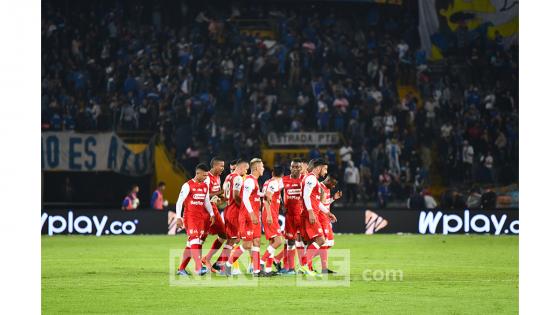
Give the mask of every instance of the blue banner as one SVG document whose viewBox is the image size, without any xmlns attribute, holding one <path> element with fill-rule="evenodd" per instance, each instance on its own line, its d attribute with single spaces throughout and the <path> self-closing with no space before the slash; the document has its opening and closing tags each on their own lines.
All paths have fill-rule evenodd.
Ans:
<svg viewBox="0 0 560 315">
<path fill-rule="evenodd" d="M 42 135 L 42 154 L 41 158 L 42 170 L 47 171 L 111 171 L 126 175 L 135 176 L 141 176 L 152 173 L 153 168 L 153 162 L 155 137 L 150 143 L 143 152 L 133 153 L 125 142 L 114 133 L 101 133 L 91 134 L 68 132 L 44 132 Z"/>
</svg>

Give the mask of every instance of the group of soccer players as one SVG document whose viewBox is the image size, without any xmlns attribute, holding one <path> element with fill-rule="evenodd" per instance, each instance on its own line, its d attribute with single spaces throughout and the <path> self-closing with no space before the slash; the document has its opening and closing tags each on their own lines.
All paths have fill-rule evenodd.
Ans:
<svg viewBox="0 0 560 315">
<path fill-rule="evenodd" d="M 232 266 L 246 251 L 250 251 L 252 272 L 254 276 L 261 277 L 282 274 L 296 274 L 295 258 L 297 253 L 299 264 L 297 271 L 306 275 L 320 277 L 322 273 L 335 273 L 328 268 L 328 249 L 334 245 L 334 235 L 332 229 L 332 223 L 336 222 L 336 216 L 330 212 L 330 204 L 342 196 L 338 190 L 331 198 L 330 192 L 336 185 L 336 180 L 327 176 L 328 166 L 323 159 L 314 159 L 308 162 L 298 159 L 291 160 L 290 174 L 285 176 L 282 167 L 274 167 L 271 178 L 266 181 L 260 191 L 258 180 L 264 171 L 264 165 L 261 159 L 255 158 L 249 161 L 241 159 L 230 162 L 230 172 L 225 179 L 222 187 L 220 177 L 225 167 L 223 159 L 215 158 L 211 162 L 211 168 L 204 164 L 197 165 L 194 178 L 183 184 L 176 204 L 177 226 L 185 229 L 188 239 L 181 263 L 177 271 L 177 275 L 190 275 L 186 268 L 192 257 L 195 263 L 195 274 L 203 275 L 210 271 L 228 276 L 232 276 Z M 208 253 L 202 257 L 202 245 L 209 234 L 218 235 Z M 263 257 L 260 256 L 260 240 L 262 229 L 269 243 Z M 313 271 L 313 260 L 314 256 L 320 256 L 321 264 L 321 272 Z M 282 203 L 284 205 L 285 227 L 281 229 L 278 219 Z M 219 214 L 217 203 L 226 202 L 223 219 Z M 223 246 L 221 253 L 215 264 L 211 263 L 212 258 Z M 283 245 L 283 249 L 277 256 L 275 251 Z M 273 263 L 277 271 L 272 271 Z M 325 178 L 321 183 L 319 178 Z"/>
</svg>

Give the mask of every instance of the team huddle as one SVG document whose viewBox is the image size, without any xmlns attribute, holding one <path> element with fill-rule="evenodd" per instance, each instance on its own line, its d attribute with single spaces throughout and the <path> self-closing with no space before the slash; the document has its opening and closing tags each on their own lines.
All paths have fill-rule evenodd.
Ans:
<svg viewBox="0 0 560 315">
<path fill-rule="evenodd" d="M 177 271 L 177 275 L 190 275 L 186 268 L 192 257 L 195 264 L 194 274 L 201 275 L 211 272 L 229 276 L 233 275 L 232 267 L 245 251 L 251 251 L 251 273 L 257 277 L 266 277 L 282 274 L 293 275 L 297 272 L 316 277 L 321 277 L 321 273 L 335 273 L 328 268 L 328 249 L 334 245 L 334 235 L 332 229 L 332 223 L 336 222 L 336 216 L 330 212 L 330 205 L 342 195 L 337 191 L 332 197 L 330 192 L 336 185 L 336 180 L 327 176 L 328 166 L 323 159 L 313 159 L 308 163 L 299 159 L 292 160 L 290 166 L 290 174 L 285 176 L 282 167 L 273 167 L 272 177 L 265 182 L 261 191 L 258 180 L 264 171 L 264 165 L 261 159 L 255 158 L 248 162 L 242 159 L 230 162 L 230 172 L 225 179 L 222 187 L 220 177 L 224 170 L 224 161 L 214 157 L 211 162 L 211 168 L 204 164 L 197 165 L 194 178 L 183 184 L 176 204 L 177 226 L 184 229 L 188 236 L 187 246 L 184 251 L 182 261 Z M 208 253 L 202 257 L 202 245 L 209 234 L 218 235 Z M 260 255 L 260 242 L 262 229 L 269 243 L 263 256 Z M 318 272 L 313 269 L 313 259 L 316 255 L 320 257 L 322 270 Z M 282 231 L 278 218 L 282 203 L 286 222 Z M 227 203 L 224 212 L 224 220 L 220 215 L 217 204 L 223 202 Z M 212 257 L 222 248 L 221 254 L 215 263 L 211 263 Z M 296 272 L 295 258 L 297 253 L 299 266 Z M 283 245 L 283 249 L 276 255 L 276 250 Z M 326 178 L 321 183 L 318 178 Z M 277 271 L 272 271 L 273 264 Z"/>
</svg>

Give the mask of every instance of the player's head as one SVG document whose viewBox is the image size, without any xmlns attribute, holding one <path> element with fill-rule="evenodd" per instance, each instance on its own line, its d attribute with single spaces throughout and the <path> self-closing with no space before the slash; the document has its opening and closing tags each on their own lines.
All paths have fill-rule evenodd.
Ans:
<svg viewBox="0 0 560 315">
<path fill-rule="evenodd" d="M 263 161 L 259 158 L 252 158 L 249 164 L 251 172 L 251 174 L 255 175 L 256 176 L 262 176 L 264 172 L 264 166 Z"/>
<path fill-rule="evenodd" d="M 323 182 L 327 188 L 332 189 L 336 186 L 338 182 L 334 177 L 328 176 L 327 176 Z"/>
<path fill-rule="evenodd" d="M 309 170 L 314 173 L 317 177 L 323 177 L 327 175 L 328 169 L 328 165 L 325 160 L 321 158 L 317 158 L 310 161 L 309 166 Z"/>
<path fill-rule="evenodd" d="M 249 167 L 249 163 L 245 160 L 243 159 L 239 159 L 237 162 L 235 170 L 239 175 L 243 176 L 247 174 L 247 171 Z"/>
<path fill-rule="evenodd" d="M 229 161 L 230 173 L 233 173 L 235 171 L 238 161 L 237 159 L 236 159 Z"/>
<path fill-rule="evenodd" d="M 224 160 L 218 157 L 213 157 L 210 163 L 212 171 L 215 175 L 221 175 L 224 170 L 225 163 Z"/>
<path fill-rule="evenodd" d="M 284 174 L 284 168 L 281 166 L 275 166 L 272 171 L 272 176 L 275 177 L 282 177 Z"/>
<path fill-rule="evenodd" d="M 301 173 L 305 175 L 306 174 L 308 173 L 308 165 L 309 163 L 305 160 L 301 160 Z"/>
<path fill-rule="evenodd" d="M 161 181 L 160 183 L 159 181 L 157 188 L 158 186 L 158 190 L 163 191 L 164 191 L 166 187 L 165 182 Z"/>
<path fill-rule="evenodd" d="M 290 164 L 290 168 L 291 176 L 294 177 L 299 177 L 301 173 L 302 167 L 301 163 L 301 159 L 297 158 L 293 158 Z"/>
<path fill-rule="evenodd" d="M 195 180 L 198 182 L 202 182 L 206 179 L 208 175 L 209 168 L 206 164 L 200 163 L 202 164 L 198 164 L 195 169 Z"/>
<path fill-rule="evenodd" d="M 138 193 L 139 191 L 139 186 L 136 184 L 135 184 L 131 186 L 131 188 L 130 192 L 133 193 Z"/>
</svg>

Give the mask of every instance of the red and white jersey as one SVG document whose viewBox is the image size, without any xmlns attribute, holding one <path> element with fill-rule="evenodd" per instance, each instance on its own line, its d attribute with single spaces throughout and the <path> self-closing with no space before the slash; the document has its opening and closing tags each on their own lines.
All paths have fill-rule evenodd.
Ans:
<svg viewBox="0 0 560 315">
<path fill-rule="evenodd" d="M 311 173 L 304 177 L 303 184 L 302 195 L 304 203 L 305 210 L 310 210 L 311 208 L 315 212 L 321 211 L 322 205 L 324 209 L 324 207 L 321 202 L 321 193 L 319 187 L 319 183 L 316 176 L 312 173 Z"/>
<path fill-rule="evenodd" d="M 214 175 L 210 172 L 208 172 L 208 175 L 206 179 L 205 178 L 205 183 L 208 185 L 209 189 L 209 193 L 211 194 L 219 192 L 221 188 L 221 180 L 220 176 L 216 176 Z"/>
<path fill-rule="evenodd" d="M 277 217 L 279 213 L 281 193 L 280 192 L 282 188 L 282 183 L 281 179 L 276 179 L 272 178 L 264 182 L 263 188 L 263 194 L 265 197 L 267 193 L 271 193 L 272 195 L 270 207 L 273 217 Z"/>
<path fill-rule="evenodd" d="M 257 179 L 252 175 L 248 175 L 243 182 L 243 187 L 240 195 L 242 200 L 241 209 L 242 211 L 246 211 L 250 213 L 253 212 L 260 212 L 261 201 L 260 196 L 259 185 Z"/>
<path fill-rule="evenodd" d="M 223 187 L 224 193 L 224 195 L 227 201 L 227 205 L 228 207 L 232 205 L 238 206 L 236 205 L 234 198 L 234 191 L 241 191 L 241 190 L 243 183 L 243 177 L 238 174 L 234 172 L 227 175 L 224 181 Z"/>
<path fill-rule="evenodd" d="M 296 178 L 292 178 L 291 176 L 282 176 L 282 181 L 284 192 L 284 205 L 287 210 L 287 214 L 291 214 L 298 215 L 302 212 L 302 195 L 301 184 L 302 182 L 300 177 Z"/>
<path fill-rule="evenodd" d="M 176 206 L 177 217 L 183 217 L 181 214 L 183 207 L 185 211 L 184 216 L 203 216 L 207 213 L 213 216 L 213 211 L 210 203 L 209 192 L 207 184 L 203 182 L 197 182 L 193 179 L 191 179 L 182 186 Z"/>
<path fill-rule="evenodd" d="M 322 201 L 323 205 L 330 211 L 331 197 L 330 189 L 322 182 L 321 183 L 320 181 L 319 186 L 324 195 L 324 201 Z"/>
</svg>

